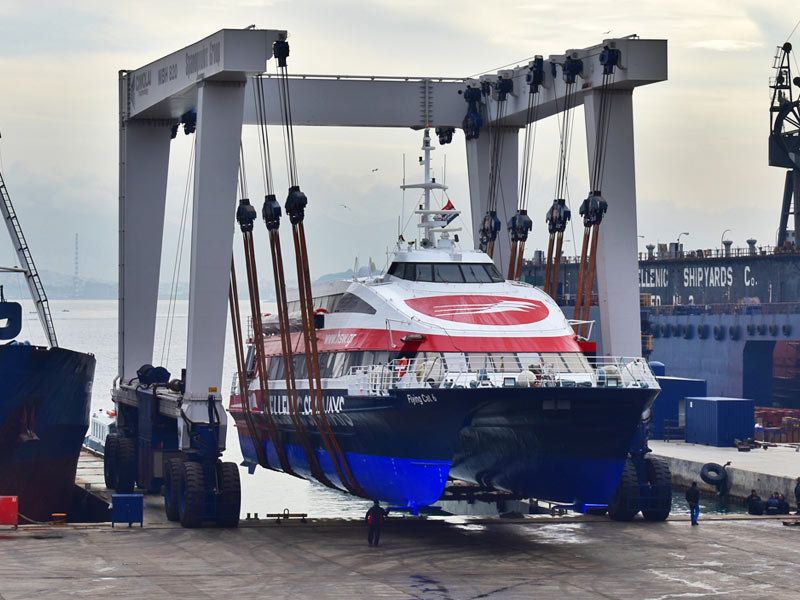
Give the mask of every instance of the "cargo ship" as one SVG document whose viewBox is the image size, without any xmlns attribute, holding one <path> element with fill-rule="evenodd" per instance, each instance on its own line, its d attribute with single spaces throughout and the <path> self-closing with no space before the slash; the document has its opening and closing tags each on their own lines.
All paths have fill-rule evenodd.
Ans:
<svg viewBox="0 0 800 600">
<path fill-rule="evenodd" d="M 579 337 L 556 303 L 540 289 L 525 283 L 505 280 L 486 253 L 459 248 L 450 222 L 458 210 L 430 208 L 430 191 L 445 187 L 430 178 L 430 134 L 425 129 L 423 147 L 426 174 L 424 183 L 406 186 L 424 190 L 425 201 L 418 213 L 420 238 L 408 243 L 400 238 L 385 274 L 322 284 L 313 289 L 314 329 L 318 348 L 319 380 L 316 387 L 306 357 L 300 301 L 289 302 L 289 338 L 283 338 L 279 317 L 263 317 L 265 372 L 258 372 L 258 346 L 251 333 L 245 373 L 235 375 L 230 404 L 245 461 L 252 473 L 258 465 L 311 479 L 354 494 L 412 509 L 437 502 L 450 478 L 523 497 L 575 504 L 606 503 L 618 487 L 630 444 L 644 412 L 659 394 L 658 382 L 643 359 L 596 356 L 593 345 Z M 248 402 L 243 401 L 242 382 L 246 384 Z"/>
<path fill-rule="evenodd" d="M 667 244 L 647 244 L 647 252 L 639 255 L 639 286 L 641 295 L 642 351 L 647 358 L 665 363 L 669 375 L 708 380 L 708 395 L 751 398 L 757 405 L 800 408 L 800 248 L 797 236 L 800 229 L 800 213 L 797 209 L 800 192 L 800 111 L 793 87 L 800 85 L 800 78 L 792 77 L 790 65 L 791 44 L 787 43 L 777 48 L 774 60 L 775 75 L 769 82 L 772 99 L 770 110 L 769 164 L 786 170 L 778 233 L 774 245 L 760 245 L 756 239 L 747 239 L 745 247 L 734 248 L 723 232 L 720 248 L 690 249 L 678 241 Z M 572 314 L 578 277 L 578 258 L 564 257 L 561 262 L 557 299 L 566 314 Z M 545 262 L 542 251 L 538 251 L 523 267 L 523 280 L 538 285 L 544 280 Z M 593 295 L 590 319 L 599 320 L 599 312 Z"/>
<path fill-rule="evenodd" d="M 0 496 L 17 496 L 20 522 L 49 521 L 53 513 L 68 513 L 72 502 L 76 469 L 82 442 L 88 426 L 91 391 L 95 367 L 95 356 L 58 347 L 46 296 L 4 182 L 0 174 L 0 210 L 6 223 L 20 263 L 19 267 L 0 267 L 0 273 L 13 273 L 26 279 L 48 342 L 48 346 L 36 346 L 17 339 L 22 330 L 22 308 L 21 303 L 6 301 L 0 285 L 0 360 Z"/>
</svg>

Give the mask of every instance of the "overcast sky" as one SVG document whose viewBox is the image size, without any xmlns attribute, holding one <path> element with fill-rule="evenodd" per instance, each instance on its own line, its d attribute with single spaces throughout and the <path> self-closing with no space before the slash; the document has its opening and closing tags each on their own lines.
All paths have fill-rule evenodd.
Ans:
<svg viewBox="0 0 800 600">
<path fill-rule="evenodd" d="M 470 76 L 538 55 L 558 54 L 629 34 L 669 40 L 669 80 L 634 91 L 637 198 L 640 244 L 672 241 L 684 231 L 683 243 L 693 248 L 719 247 L 722 231 L 739 246 L 752 236 L 765 245 L 775 243 L 784 173 L 767 165 L 769 79 L 775 47 L 785 41 L 800 17 L 797 1 L 636 0 L 611 3 L 510 0 L 445 2 L 406 0 L 273 1 L 118 1 L 24 2 L 0 0 L 0 167 L 40 269 L 72 274 L 75 233 L 80 235 L 80 269 L 82 277 L 116 280 L 118 168 L 117 71 L 137 68 L 225 27 L 240 28 L 251 25 L 290 31 L 290 72 L 371 75 Z M 423 177 L 416 162 L 422 135 L 411 130 L 307 128 L 296 130 L 299 179 L 310 200 L 307 222 L 313 276 L 351 268 L 357 254 L 364 265 L 370 256 L 381 267 L 394 240 L 403 199 L 400 189 L 404 153 L 409 182 Z M 541 123 L 535 149 L 530 213 L 534 216 L 534 235 L 525 255 L 545 244 L 544 212 L 553 199 L 557 138 L 556 121 Z M 163 272 L 171 273 L 192 139 L 180 134 L 172 148 Z M 468 192 L 463 134 L 458 131 L 453 144 L 435 153 L 439 181 L 446 174 L 450 197 L 458 208 L 467 209 Z M 589 190 L 580 107 L 569 180 L 573 210 Z M 250 193 L 259 207 L 263 193 L 256 146 L 251 142 L 247 161 Z M 262 275 L 269 273 L 265 233 L 258 229 Z M 8 244 L 0 243 L 0 264 L 15 263 Z M 282 169 L 276 169 L 276 188 L 286 190 Z M 567 253 L 578 240 L 568 233 Z M 408 193 L 404 201 L 407 210 L 415 198 Z"/>
</svg>

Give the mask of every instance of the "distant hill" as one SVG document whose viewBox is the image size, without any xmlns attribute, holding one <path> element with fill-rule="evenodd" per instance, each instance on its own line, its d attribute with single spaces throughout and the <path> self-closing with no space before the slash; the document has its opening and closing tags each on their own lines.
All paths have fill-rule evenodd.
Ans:
<svg viewBox="0 0 800 600">
<path fill-rule="evenodd" d="M 39 273 L 49 299 L 116 299 L 118 295 L 118 282 L 78 278 L 77 283 L 72 276 L 52 271 L 43 270 Z M 5 295 L 8 300 L 19 299 L 20 294 L 24 298 L 28 298 L 28 290 L 22 275 L 9 275 L 0 278 L 0 285 L 4 285 Z M 269 302 L 275 301 L 274 287 L 271 278 L 261 278 L 260 283 L 261 297 L 262 301 Z M 316 279 L 314 283 L 322 283 L 328 281 L 353 278 L 353 270 L 349 269 L 343 272 L 326 274 Z M 188 299 L 189 291 L 189 282 L 180 282 L 177 289 L 177 299 Z M 169 299 L 171 284 L 162 282 L 159 287 L 159 299 Z M 245 279 L 239 279 L 239 298 L 246 299 L 248 294 Z M 296 282 L 289 280 L 287 285 L 290 296 L 296 296 Z M 369 276 L 369 267 L 363 265 L 358 272 L 358 277 Z"/>
</svg>

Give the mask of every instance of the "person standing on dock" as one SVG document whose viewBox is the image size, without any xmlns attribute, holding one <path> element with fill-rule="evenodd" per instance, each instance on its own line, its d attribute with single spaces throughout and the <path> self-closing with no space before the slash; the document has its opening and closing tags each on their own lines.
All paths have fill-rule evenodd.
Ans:
<svg viewBox="0 0 800 600">
<path fill-rule="evenodd" d="M 796 481 L 797 481 L 794 491 L 796 502 L 797 509 L 796 514 L 800 515 L 800 477 L 798 477 Z"/>
<path fill-rule="evenodd" d="M 686 500 L 689 505 L 690 509 L 691 525 L 698 525 L 698 520 L 700 508 L 699 503 L 700 494 L 696 482 L 692 482 L 691 487 L 686 491 L 685 496 Z"/>
<path fill-rule="evenodd" d="M 374 500 L 374 504 L 367 512 L 365 517 L 368 527 L 368 541 L 369 545 L 378 546 L 380 537 L 381 527 L 385 520 L 386 512 L 379 504 L 378 500 Z"/>
</svg>

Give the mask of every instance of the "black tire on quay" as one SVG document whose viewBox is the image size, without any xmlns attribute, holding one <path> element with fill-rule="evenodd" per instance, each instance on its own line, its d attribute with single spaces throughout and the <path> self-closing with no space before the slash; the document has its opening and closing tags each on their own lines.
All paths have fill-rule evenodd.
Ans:
<svg viewBox="0 0 800 600">
<path fill-rule="evenodd" d="M 178 521 L 180 517 L 179 512 L 181 485 L 180 486 L 182 463 L 181 459 L 173 458 L 166 461 L 164 472 L 164 502 L 166 515 L 169 521 Z"/>
<path fill-rule="evenodd" d="M 617 489 L 609 502 L 608 509 L 609 516 L 612 520 L 619 521 L 631 521 L 639 511 L 638 484 L 638 479 L 635 467 L 631 459 L 627 458 L 620 482 Z"/>
<path fill-rule="evenodd" d="M 121 494 L 128 494 L 133 493 L 137 477 L 137 466 L 135 442 L 133 438 L 123 437 L 119 437 L 118 442 L 118 466 L 116 491 Z"/>
<path fill-rule="evenodd" d="M 217 509 L 218 515 L 217 524 L 222 527 L 238 527 L 240 518 L 241 502 L 241 486 L 238 465 L 232 462 L 222 462 L 218 464 L 218 472 L 219 490 L 221 493 L 218 497 L 218 505 Z"/>
<path fill-rule="evenodd" d="M 723 467 L 716 463 L 707 463 L 702 467 L 700 475 L 702 480 L 707 484 L 719 487 L 723 486 L 727 479 L 727 473 Z"/>
<path fill-rule="evenodd" d="M 196 528 L 202 526 L 202 512 L 204 492 L 204 477 L 203 468 L 201 464 L 194 462 L 183 462 L 181 470 L 180 489 L 179 518 L 182 526 L 188 528 Z"/>
<path fill-rule="evenodd" d="M 671 511 L 672 490 L 671 485 L 671 473 L 668 462 L 662 457 L 647 455 L 644 460 L 647 466 L 648 481 L 650 490 L 647 506 L 642 505 L 642 513 L 644 518 L 649 521 L 663 521 L 667 519 Z"/>
<path fill-rule="evenodd" d="M 104 479 L 106 487 L 111 490 L 115 490 L 117 486 L 118 474 L 118 459 L 119 437 L 119 433 L 109 433 L 106 437 L 104 445 L 104 454 L 103 458 L 104 466 Z"/>
</svg>

